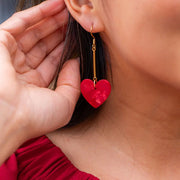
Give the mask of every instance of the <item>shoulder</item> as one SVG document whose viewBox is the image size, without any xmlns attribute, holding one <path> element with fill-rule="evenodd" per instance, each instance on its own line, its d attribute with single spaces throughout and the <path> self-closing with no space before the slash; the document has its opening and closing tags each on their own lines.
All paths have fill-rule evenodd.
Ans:
<svg viewBox="0 0 180 180">
<path fill-rule="evenodd" d="M 30 140 L 23 144 L 16 152 L 16 156 L 18 164 L 18 179 L 21 180 L 25 180 L 30 178 L 31 176 L 31 179 L 45 179 L 49 180 L 54 179 L 81 179 L 83 180 L 90 179 L 94 180 L 95 179 L 92 175 L 79 171 L 68 159 L 59 147 L 55 146 L 47 137 L 48 136 L 41 136 L 41 137 L 33 139 Z"/>
<path fill-rule="evenodd" d="M 27 180 L 31 179 L 38 180 L 42 179 L 45 180 L 50 180 L 54 179 L 61 180 L 68 179 L 77 180 L 81 179 L 82 180 L 95 180 L 99 179 L 90 174 L 83 172 L 79 170 L 72 164 L 59 147 L 55 146 L 46 136 L 42 136 L 37 138 L 32 139 L 26 142 L 0 167 L 0 176 L 2 179 L 17 180 L 15 179 L 22 180 Z"/>
</svg>

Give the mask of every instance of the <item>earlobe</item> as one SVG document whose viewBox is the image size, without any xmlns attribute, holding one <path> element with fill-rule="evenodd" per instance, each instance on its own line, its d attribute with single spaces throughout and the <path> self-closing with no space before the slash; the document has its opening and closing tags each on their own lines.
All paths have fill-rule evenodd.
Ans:
<svg viewBox="0 0 180 180">
<path fill-rule="evenodd" d="M 98 15 L 97 8 L 93 7 L 96 5 L 92 3 L 95 1 L 89 0 L 64 0 L 67 7 L 70 13 L 73 17 L 86 31 L 90 32 L 90 30 L 93 24 L 93 33 L 99 32 L 103 31 L 103 25 L 101 21 L 101 20 Z"/>
</svg>

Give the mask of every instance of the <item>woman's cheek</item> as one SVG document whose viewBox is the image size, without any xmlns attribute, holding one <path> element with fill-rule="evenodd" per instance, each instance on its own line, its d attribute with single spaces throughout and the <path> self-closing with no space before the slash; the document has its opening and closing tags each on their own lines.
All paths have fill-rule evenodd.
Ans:
<svg viewBox="0 0 180 180">
<path fill-rule="evenodd" d="M 180 1 L 178 0 L 142 0 L 146 2 L 147 2 L 146 8 L 149 13 L 150 11 L 149 16 L 153 18 L 155 22 L 156 23 L 165 28 L 167 28 L 163 30 L 167 30 L 170 29 L 173 31 L 171 32 L 179 30 L 180 26 Z"/>
<path fill-rule="evenodd" d="M 134 0 L 134 2 L 139 2 L 139 4 L 133 3 L 126 7 L 130 8 L 123 12 L 123 19 L 119 18 L 119 22 L 111 22 L 110 25 L 112 26 L 113 32 L 111 32 L 111 39 L 118 50 L 120 56 L 129 63 L 134 65 L 136 67 L 162 81 L 177 87 L 180 88 L 180 1 L 175 0 Z M 116 13 L 116 18 L 118 15 Z M 179 8 L 179 11 L 176 10 Z"/>
</svg>

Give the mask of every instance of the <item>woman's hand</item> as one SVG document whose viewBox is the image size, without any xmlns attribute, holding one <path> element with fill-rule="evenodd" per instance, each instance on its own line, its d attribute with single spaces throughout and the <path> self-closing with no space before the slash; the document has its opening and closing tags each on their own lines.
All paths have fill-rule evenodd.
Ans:
<svg viewBox="0 0 180 180">
<path fill-rule="evenodd" d="M 49 0 L 25 11 L 19 12 L 14 15 L 0 26 L 0 137 L 0 164 L 10 155 L 15 151 L 18 146 L 28 139 L 50 132 L 67 124 L 71 117 L 76 103 L 79 97 L 80 91 L 80 81 L 79 64 L 77 60 L 71 60 L 66 63 L 60 73 L 55 91 L 51 90 L 47 88 L 54 76 L 58 66 L 63 45 L 63 40 L 65 32 L 63 27 L 67 24 L 68 18 L 68 14 L 63 0 Z"/>
</svg>

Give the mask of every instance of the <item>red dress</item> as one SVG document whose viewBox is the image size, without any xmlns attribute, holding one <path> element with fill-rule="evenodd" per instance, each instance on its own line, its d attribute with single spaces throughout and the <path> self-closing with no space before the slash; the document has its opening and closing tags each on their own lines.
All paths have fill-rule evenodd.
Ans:
<svg viewBox="0 0 180 180">
<path fill-rule="evenodd" d="M 41 136 L 41 137 L 30 140 L 25 143 L 0 167 L 0 179 L 5 180 L 17 180 L 15 179 L 22 180 L 99 180 L 99 178 L 87 173 L 81 171 L 76 168 L 65 155 L 61 150 L 61 149 L 56 146 L 45 136 Z"/>
</svg>

